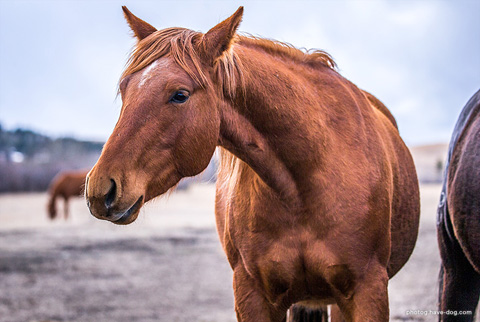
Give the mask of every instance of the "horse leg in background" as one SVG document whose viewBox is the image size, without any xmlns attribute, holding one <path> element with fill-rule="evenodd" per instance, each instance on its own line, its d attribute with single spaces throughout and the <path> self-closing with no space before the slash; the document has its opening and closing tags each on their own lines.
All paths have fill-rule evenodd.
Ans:
<svg viewBox="0 0 480 322">
<path fill-rule="evenodd" d="M 57 214 L 56 203 L 56 194 L 54 193 L 52 193 L 49 200 L 47 210 L 50 220 L 54 220 Z"/>
<path fill-rule="evenodd" d="M 474 269 L 464 254 L 457 240 L 450 239 L 444 225 L 442 224 L 438 226 L 438 238 L 442 262 L 440 273 L 439 300 L 439 310 L 444 311 L 471 311 L 473 315 L 439 315 L 439 321 L 444 322 L 457 321 L 474 322 L 474 314 L 479 301 L 480 291 L 480 275 Z"/>
<path fill-rule="evenodd" d="M 68 220 L 69 214 L 69 198 L 65 198 L 64 201 L 64 214 L 65 220 Z"/>
<path fill-rule="evenodd" d="M 328 310 L 326 306 L 322 308 L 312 308 L 305 306 L 301 304 L 294 304 L 290 309 L 289 317 L 287 322 L 329 322 L 328 315 Z"/>
<path fill-rule="evenodd" d="M 269 303 L 258 289 L 256 283 L 246 271 L 242 265 L 237 265 L 234 270 L 233 277 L 233 282 L 235 302 L 235 309 L 238 322 L 255 322 L 259 321 L 280 322 L 286 322 L 286 311 L 288 310 L 277 309 Z"/>
</svg>

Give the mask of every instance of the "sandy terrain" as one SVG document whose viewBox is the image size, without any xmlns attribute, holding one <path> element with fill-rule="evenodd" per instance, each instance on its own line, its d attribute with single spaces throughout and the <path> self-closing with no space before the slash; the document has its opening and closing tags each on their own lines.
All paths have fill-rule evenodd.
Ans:
<svg viewBox="0 0 480 322">
<path fill-rule="evenodd" d="M 60 220 L 49 222 L 45 214 L 46 194 L 0 195 L 0 321 L 184 321 L 235 322 L 231 284 L 231 272 L 216 235 L 213 212 L 214 190 L 213 185 L 195 185 L 184 191 L 180 191 L 146 206 L 138 220 L 130 226 L 122 227 L 99 221 L 90 216 L 82 199 L 75 200 L 71 206 L 72 218 L 67 222 Z M 422 209 L 421 230 L 416 249 L 410 261 L 398 275 L 391 280 L 390 289 L 391 321 L 436 321 L 433 315 L 407 315 L 406 310 L 436 310 L 436 283 L 439 265 L 435 227 L 435 212 L 440 189 L 440 185 L 424 185 L 422 189 Z"/>
</svg>

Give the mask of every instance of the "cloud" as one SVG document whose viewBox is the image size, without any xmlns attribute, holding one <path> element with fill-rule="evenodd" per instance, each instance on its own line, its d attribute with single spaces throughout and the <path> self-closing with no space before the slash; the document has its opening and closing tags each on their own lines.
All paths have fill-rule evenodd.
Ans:
<svg viewBox="0 0 480 322">
<path fill-rule="evenodd" d="M 205 32 L 235 11 L 239 5 L 245 5 L 245 15 L 239 30 L 287 42 L 299 47 L 326 49 L 336 59 L 342 74 L 360 87 L 374 94 L 388 106 L 396 117 L 403 136 L 410 145 L 448 140 L 459 112 L 468 99 L 480 86 L 480 22 L 477 17 L 480 7 L 478 1 L 353 1 L 160 1 L 126 1 L 132 12 L 159 28 L 182 26 Z M 120 100 L 115 101 L 117 83 L 130 49 L 134 43 L 120 9 L 124 2 L 114 1 L 83 2 L 78 1 L 0 1 L 0 122 L 7 127 L 22 125 L 55 135 L 72 134 L 76 136 L 106 140 L 119 114 Z"/>
</svg>

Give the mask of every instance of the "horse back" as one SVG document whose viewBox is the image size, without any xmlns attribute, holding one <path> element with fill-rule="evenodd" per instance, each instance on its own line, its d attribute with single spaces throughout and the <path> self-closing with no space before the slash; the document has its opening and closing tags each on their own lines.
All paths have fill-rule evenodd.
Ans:
<svg viewBox="0 0 480 322">
<path fill-rule="evenodd" d="M 394 117 L 386 106 L 378 99 L 373 95 L 366 91 L 362 90 L 363 93 L 367 99 L 370 103 L 372 105 L 382 113 L 383 113 L 396 129 L 398 129 L 398 127 L 396 121 Z"/>
<path fill-rule="evenodd" d="M 52 181 L 49 188 L 49 193 L 52 195 L 60 195 L 66 198 L 73 196 L 82 195 L 84 191 L 85 181 L 86 176 L 88 172 L 86 171 L 65 171 L 67 172 L 62 172 L 55 177 Z"/>
</svg>

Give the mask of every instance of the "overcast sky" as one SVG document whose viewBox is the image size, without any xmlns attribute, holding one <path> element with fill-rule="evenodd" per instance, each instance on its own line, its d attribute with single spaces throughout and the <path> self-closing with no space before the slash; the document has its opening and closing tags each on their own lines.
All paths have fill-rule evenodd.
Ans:
<svg viewBox="0 0 480 322">
<path fill-rule="evenodd" d="M 116 95 L 117 84 L 130 50 L 135 42 L 123 17 L 121 6 L 126 4 L 133 13 L 160 29 L 173 26 L 180 26 L 204 32 L 231 14 L 241 5 L 245 6 L 244 18 L 239 30 L 251 34 L 287 42 L 299 47 L 324 49 L 334 57 L 342 74 L 360 87 L 372 93 L 385 103 L 397 119 L 401 134 L 409 146 L 448 141 L 459 111 L 480 86 L 480 1 L 451 0 L 393 1 L 382 0 L 280 1 L 44 1 L 0 0 L 0 123 L 4 128 L 11 129 L 21 126 L 54 136 L 72 136 L 82 139 L 106 140 L 111 132 L 118 117 L 121 101 Z"/>
</svg>

